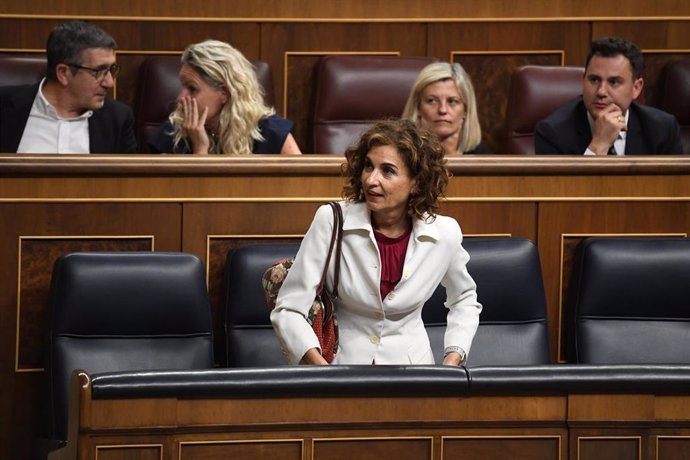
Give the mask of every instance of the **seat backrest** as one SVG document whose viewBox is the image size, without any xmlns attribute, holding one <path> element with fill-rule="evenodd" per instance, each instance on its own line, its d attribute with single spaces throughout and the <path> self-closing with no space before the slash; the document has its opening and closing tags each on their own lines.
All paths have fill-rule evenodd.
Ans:
<svg viewBox="0 0 690 460">
<path fill-rule="evenodd" d="M 409 57 L 358 55 L 330 55 L 322 58 L 317 67 L 312 133 L 313 141 L 313 152 L 317 154 L 342 154 L 347 148 L 358 140 L 361 135 L 375 120 L 400 117 L 415 80 L 422 69 L 427 65 L 438 60 L 431 57 Z"/>
<path fill-rule="evenodd" d="M 494 365 L 525 365 L 548 364 L 550 360 L 545 294 L 538 250 L 532 241 L 516 238 L 465 238 L 462 244 L 471 257 L 467 269 L 477 285 L 478 300 L 483 306 L 479 326 L 468 357 L 467 366 Z M 424 307 L 423 316 L 437 364 L 442 362 L 444 346 L 443 340 L 446 327 L 445 289 L 441 285 Z"/>
<path fill-rule="evenodd" d="M 9 86 L 30 84 L 37 83 L 46 75 L 47 61 L 44 55 L 12 53 L 0 53 L 0 86 Z"/>
<path fill-rule="evenodd" d="M 181 88 L 178 76 L 181 66 L 180 57 L 176 55 L 167 55 L 165 56 L 154 56 L 146 58 L 140 67 L 135 108 L 137 138 L 142 152 L 149 152 L 148 141 L 157 131 L 160 125 L 164 123 L 175 108 L 176 100 Z M 249 61 L 254 65 L 258 80 L 265 93 L 264 99 L 267 105 L 273 107 L 275 99 L 272 69 L 266 61 Z"/>
<path fill-rule="evenodd" d="M 270 322 L 270 311 L 267 305 L 262 284 L 262 278 L 265 271 L 272 264 L 282 259 L 295 257 L 299 248 L 299 243 L 284 243 L 282 244 L 259 244 L 242 246 L 234 249 L 228 254 L 226 268 L 225 320 L 226 360 L 227 367 L 247 367 L 287 365 L 287 360 L 281 351 L 279 342 Z"/>
<path fill-rule="evenodd" d="M 506 131 L 503 153 L 512 154 L 534 154 L 534 131 L 537 123 L 570 100 L 582 94 L 582 81 L 584 68 L 580 67 L 542 66 L 529 65 L 516 68 L 512 75 L 506 112 Z"/>
<path fill-rule="evenodd" d="M 58 259 L 52 273 L 49 358 L 47 363 L 53 437 L 66 440 L 68 384 L 73 369 L 81 369 L 91 373 L 133 370 L 200 369 L 213 367 L 213 345 L 211 317 L 203 265 L 197 257 L 190 254 L 150 252 L 70 253 Z"/>
<path fill-rule="evenodd" d="M 661 73 L 657 81 L 657 88 L 656 88 L 658 108 L 674 115 L 677 119 L 680 125 L 682 146 L 684 154 L 690 154 L 690 59 L 682 59 L 668 62 L 663 68 Z"/>
<path fill-rule="evenodd" d="M 600 364 L 637 364 L 660 363 L 690 364 L 690 348 L 690 239 L 658 237 L 598 237 L 586 239 L 578 246 L 567 306 L 569 338 L 574 341 L 570 348 L 575 353 L 570 358 L 579 363 Z"/>
</svg>

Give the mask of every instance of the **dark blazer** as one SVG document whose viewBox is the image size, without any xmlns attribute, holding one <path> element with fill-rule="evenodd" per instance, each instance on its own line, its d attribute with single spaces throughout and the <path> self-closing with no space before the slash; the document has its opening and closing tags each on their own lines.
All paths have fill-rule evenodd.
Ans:
<svg viewBox="0 0 690 460">
<path fill-rule="evenodd" d="M 538 123 L 535 130 L 535 154 L 583 154 L 591 142 L 592 136 L 582 96 L 579 96 L 555 111 L 546 118 Z M 629 107 L 628 127 L 626 137 L 625 154 L 683 154 L 678 122 L 673 115 L 651 107 L 638 104 L 634 102 Z"/>
<path fill-rule="evenodd" d="M 134 118 L 132 110 L 125 104 L 106 98 L 104 105 L 101 109 L 95 111 L 89 119 L 89 140 L 91 153 L 132 153 L 137 151 L 137 145 L 134 133 Z M 22 137 L 34 100 L 40 84 L 26 85 L 0 88 L 0 152 L 16 152 Z"/>
<path fill-rule="evenodd" d="M 291 133 L 294 123 L 275 114 L 261 119 L 258 124 L 259 131 L 264 138 L 263 142 L 254 140 L 251 154 L 280 154 L 287 137 Z M 149 142 L 149 147 L 152 153 L 161 153 L 190 154 L 191 150 L 186 143 L 182 143 L 176 147 L 173 144 L 173 138 L 172 134 L 174 130 L 172 123 L 169 120 L 162 124 Z"/>
</svg>

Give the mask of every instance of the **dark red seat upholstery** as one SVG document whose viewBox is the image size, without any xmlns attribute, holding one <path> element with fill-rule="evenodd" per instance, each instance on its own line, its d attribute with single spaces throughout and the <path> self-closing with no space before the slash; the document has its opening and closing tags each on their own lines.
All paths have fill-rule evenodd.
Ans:
<svg viewBox="0 0 690 460">
<path fill-rule="evenodd" d="M 534 130 L 537 123 L 570 100 L 582 94 L 583 67 L 533 66 L 518 67 L 512 75 L 506 114 L 506 127 L 507 131 L 502 153 L 513 154 L 534 154 Z"/>
<path fill-rule="evenodd" d="M 181 88 L 178 76 L 181 65 L 180 57 L 176 55 L 168 56 L 155 56 L 147 58 L 141 65 L 135 106 L 136 128 L 136 133 L 141 152 L 149 152 L 148 141 L 156 132 L 158 128 L 175 108 L 176 100 Z M 255 67 L 257 77 L 265 92 L 265 103 L 273 107 L 275 98 L 274 91 L 272 69 L 266 61 L 250 61 Z"/>
<path fill-rule="evenodd" d="M 46 75 L 47 62 L 45 56 L 41 54 L 0 53 L 0 86 L 10 86 L 37 83 Z"/>
<path fill-rule="evenodd" d="M 681 138 L 684 154 L 690 154 L 690 59 L 669 61 L 663 68 L 657 83 L 657 102 L 658 108 L 674 115 L 680 124 Z"/>
<path fill-rule="evenodd" d="M 317 71 L 313 117 L 313 152 L 319 154 L 342 154 L 375 120 L 400 117 L 416 77 L 425 66 L 438 60 L 431 57 L 414 57 L 351 55 L 330 55 L 322 58 L 318 66 Z"/>
</svg>

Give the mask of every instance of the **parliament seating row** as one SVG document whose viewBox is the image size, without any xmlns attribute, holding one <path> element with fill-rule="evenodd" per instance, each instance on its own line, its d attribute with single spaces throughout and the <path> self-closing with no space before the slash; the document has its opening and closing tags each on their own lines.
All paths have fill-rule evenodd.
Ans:
<svg viewBox="0 0 690 460">
<path fill-rule="evenodd" d="M 476 367 L 426 366 L 371 366 L 365 365 L 268 367 L 245 369 L 219 369 L 180 371 L 120 372 L 89 374 L 93 399 L 164 397 L 207 397 L 308 396 L 312 397 L 337 395 L 342 396 L 454 396 L 478 394 L 572 393 L 617 393 L 688 394 L 690 387 L 690 364 L 652 364 L 648 365 L 626 364 L 615 365 L 559 364 L 528 366 L 480 366 Z"/>
<path fill-rule="evenodd" d="M 426 65 L 438 59 L 431 57 L 366 56 L 332 55 L 321 58 L 316 73 L 315 96 L 311 121 L 313 152 L 323 154 L 341 154 L 374 120 L 400 116 L 413 83 L 419 71 Z M 533 136 L 535 124 L 568 100 L 581 94 L 582 67 L 524 66 L 516 69 L 512 76 L 506 114 L 506 134 L 501 153 L 534 154 Z M 148 140 L 173 108 L 180 86 L 177 76 L 181 65 L 177 56 L 154 56 L 146 59 L 140 68 L 135 107 L 136 130 L 141 152 L 148 152 Z M 690 153 L 690 60 L 669 61 L 663 69 L 653 104 L 666 111 L 675 115 L 680 124 L 684 153 Z M 45 70 L 45 58 L 13 54 L 2 54 L 0 58 L 0 86 L 39 81 Z M 253 61 L 259 80 L 265 91 L 265 99 L 268 105 L 274 105 L 274 85 L 271 67 L 265 61 Z"/>
<path fill-rule="evenodd" d="M 151 458 L 262 458 L 272 453 L 276 458 L 390 458 L 393 452 L 398 459 L 455 458 L 623 459 L 687 459 L 687 433 L 690 374 L 690 365 L 615 365 L 549 364 L 536 366 L 291 366 L 181 371 L 125 372 L 90 374 L 75 370 L 71 384 L 70 428 L 67 442 L 54 459 L 100 458 L 108 449 L 132 459 L 138 453 L 149 453 Z M 429 444 L 438 442 L 444 454 L 437 457 L 429 454 Z M 424 444 L 422 450 L 409 447 L 411 437 Z M 457 441 L 462 443 L 464 455 L 458 455 Z M 281 446 L 293 445 L 289 455 Z M 596 442 L 596 452 L 592 452 L 592 441 Z"/>
<path fill-rule="evenodd" d="M 118 373 L 122 375 L 155 376 L 153 383 L 141 380 L 137 385 L 148 388 L 182 376 L 193 375 L 189 389 L 196 382 L 208 389 L 244 385 L 262 388 L 260 382 L 249 383 L 256 376 L 270 376 L 270 382 L 302 371 L 286 365 L 284 370 L 268 370 L 286 364 L 272 328 L 260 279 L 266 267 L 279 259 L 296 255 L 298 244 L 245 245 L 230 252 L 227 259 L 225 340 L 227 356 L 224 366 L 235 371 L 213 369 L 213 331 L 202 262 L 193 255 L 178 253 L 71 253 L 57 260 L 53 274 L 48 372 L 54 437 L 66 440 L 68 377 L 77 368 L 92 374 Z M 659 364 L 662 373 L 676 365 L 690 363 L 687 356 L 690 319 L 690 238 L 596 238 L 586 240 L 581 246 L 574 282 L 575 292 L 576 362 L 592 364 Z M 476 282 L 479 299 L 484 308 L 467 367 L 462 370 L 419 371 L 441 376 L 443 382 L 454 371 L 451 381 L 482 386 L 481 379 L 487 376 L 487 389 L 497 381 L 505 365 L 523 369 L 510 378 L 524 377 L 526 382 L 554 375 L 554 381 L 575 377 L 587 375 L 589 367 L 551 367 L 542 274 L 536 245 L 526 239 L 506 238 L 467 238 L 463 244 L 472 257 L 467 267 Z M 444 295 L 440 287 L 424 307 L 423 316 L 438 363 L 441 359 L 445 321 Z M 247 383 L 224 383 L 223 378 L 247 377 Z M 479 370 L 475 381 L 473 369 L 499 369 L 499 374 Z M 605 380 L 598 370 L 586 379 Z M 622 376 L 631 374 L 625 368 L 619 368 Z M 604 313 L 597 315 L 594 308 L 601 307 Z"/>
<path fill-rule="evenodd" d="M 531 241 L 515 238 L 468 238 L 462 244 L 471 256 L 468 268 L 477 285 L 478 295 L 483 308 L 468 365 L 503 364 L 526 365 L 548 363 L 550 359 L 545 299 L 541 268 L 537 248 Z M 228 254 L 226 278 L 226 316 L 225 327 L 227 362 L 228 367 L 270 366 L 287 362 L 280 351 L 280 346 L 271 325 L 260 280 L 267 266 L 280 259 L 296 256 L 299 245 L 295 244 L 280 244 L 250 245 L 237 248 Z M 446 322 L 445 289 L 440 285 L 426 304 L 422 313 L 436 361 L 442 363 L 443 339 Z"/>
</svg>

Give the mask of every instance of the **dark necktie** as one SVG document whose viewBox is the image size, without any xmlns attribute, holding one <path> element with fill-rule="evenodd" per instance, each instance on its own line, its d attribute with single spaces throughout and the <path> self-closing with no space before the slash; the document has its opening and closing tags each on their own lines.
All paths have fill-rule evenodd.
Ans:
<svg viewBox="0 0 690 460">
<path fill-rule="evenodd" d="M 608 151 L 607 155 L 611 155 L 616 156 L 617 154 L 613 145 L 612 144 Z"/>
</svg>

